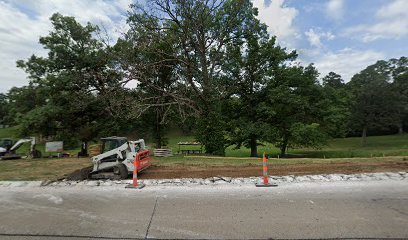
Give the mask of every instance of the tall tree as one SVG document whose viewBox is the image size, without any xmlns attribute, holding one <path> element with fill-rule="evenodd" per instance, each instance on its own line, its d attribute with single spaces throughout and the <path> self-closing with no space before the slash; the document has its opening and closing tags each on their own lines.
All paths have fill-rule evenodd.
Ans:
<svg viewBox="0 0 408 240">
<path fill-rule="evenodd" d="M 130 28 L 127 32 L 117 43 L 114 48 L 117 53 L 118 61 L 122 69 L 128 80 L 138 81 L 137 87 L 133 90 L 136 94 L 134 100 L 136 108 L 132 110 L 135 117 L 140 117 L 148 121 L 143 121 L 144 129 L 152 133 L 156 143 L 156 147 L 160 148 L 165 141 L 164 135 L 167 123 L 174 117 L 176 112 L 183 118 L 186 110 L 192 106 L 192 101 L 187 97 L 186 90 L 178 79 L 177 66 L 177 61 L 171 58 L 175 53 L 175 48 L 171 47 L 175 44 L 174 37 L 171 32 L 162 30 L 152 33 L 148 32 L 149 28 L 159 29 L 159 23 L 154 19 L 149 19 L 145 16 L 135 14 L 129 17 L 128 22 Z M 139 24 L 142 20 L 146 25 Z M 149 20 L 149 24 L 145 23 Z"/>
<path fill-rule="evenodd" d="M 397 95 L 398 100 L 398 104 L 394 106 L 397 108 L 398 121 L 397 119 L 398 134 L 402 134 L 404 131 L 404 125 L 406 126 L 408 123 L 408 57 L 402 57 L 398 59 L 389 59 L 390 68 L 392 69 L 392 77 L 393 79 L 391 88 L 393 92 Z"/>
<path fill-rule="evenodd" d="M 353 100 L 351 120 L 351 125 L 360 129 L 361 129 L 362 143 L 365 146 L 368 129 L 376 128 L 384 128 L 397 125 L 398 119 L 398 110 L 395 106 L 399 104 L 397 96 L 392 90 L 390 82 L 390 71 L 389 64 L 385 61 L 379 61 L 376 63 L 369 66 L 358 74 L 354 75 L 348 85 L 353 93 Z"/>
<path fill-rule="evenodd" d="M 6 120 L 9 110 L 9 103 L 7 95 L 5 94 L 0 93 L 0 124 L 6 124 L 7 122 L 7 118 Z"/>
<path fill-rule="evenodd" d="M 282 157 L 285 155 L 288 146 L 297 147 L 313 147 L 317 148 L 325 144 L 326 135 L 321 126 L 323 113 L 326 106 L 322 104 L 322 89 L 317 80 L 318 73 L 312 65 L 306 67 L 298 66 L 282 66 L 275 73 L 272 81 L 267 84 L 265 100 L 261 102 L 258 110 L 264 115 L 263 117 L 268 123 L 270 127 L 266 134 L 267 140 L 280 148 Z"/>
<path fill-rule="evenodd" d="M 224 154 L 225 146 L 222 117 L 220 115 L 221 106 L 220 101 L 221 94 L 218 80 L 224 55 L 223 50 L 227 44 L 235 38 L 240 37 L 243 20 L 252 14 L 252 5 L 249 0 L 231 1 L 216 0 L 204 1 L 189 0 L 185 1 L 167 0 L 148 0 L 145 6 L 133 5 L 132 17 L 137 20 L 139 26 L 144 26 L 147 35 L 154 36 L 163 31 L 171 32 L 175 39 L 175 43 L 171 46 L 175 48 L 174 54 L 166 58 L 176 60 L 180 82 L 189 89 L 187 93 L 193 93 L 193 96 L 187 96 L 183 99 L 188 99 L 192 102 L 191 106 L 197 111 L 197 137 L 205 146 L 207 152 L 213 154 Z M 143 81 L 139 69 L 132 66 L 128 78 Z M 152 22 L 158 24 L 152 26 Z"/>
<path fill-rule="evenodd" d="M 293 60 L 296 56 L 295 52 L 288 53 L 285 49 L 276 45 L 276 38 L 268 35 L 266 25 L 262 24 L 256 18 L 257 12 L 255 8 L 253 17 L 246 19 L 243 24 L 243 38 L 236 39 L 227 45 L 226 52 L 226 56 L 222 68 L 225 75 L 223 77 L 225 88 L 226 96 L 230 96 L 229 103 L 225 109 L 230 120 L 228 122 L 229 128 L 229 140 L 231 144 L 235 144 L 238 149 L 243 145 L 251 149 L 250 157 L 258 157 L 257 147 L 260 141 L 265 140 L 264 128 L 268 127 L 258 109 L 258 104 L 263 101 L 265 94 L 265 88 L 269 82 L 273 79 L 274 72 L 286 61 Z"/>
<path fill-rule="evenodd" d="M 345 137 L 348 132 L 348 123 L 350 116 L 350 101 L 351 95 L 350 91 L 346 87 L 346 85 L 340 75 L 333 72 L 331 72 L 326 76 L 322 78 L 323 85 L 323 100 L 325 105 L 328 106 L 325 110 L 323 119 L 325 131 L 332 137 Z"/>
<path fill-rule="evenodd" d="M 20 122 L 26 131 L 48 135 L 72 136 L 79 137 L 85 141 L 93 137 L 97 131 L 92 129 L 95 121 L 106 122 L 102 119 L 107 116 L 113 117 L 118 116 L 123 108 L 118 108 L 114 101 L 121 96 L 118 90 L 121 85 L 120 76 L 115 69 L 110 52 L 110 48 L 94 37 L 98 30 L 96 26 L 89 24 L 82 26 L 73 17 L 69 17 L 56 13 L 50 18 L 53 28 L 49 35 L 40 38 L 40 43 L 48 52 L 48 57 L 31 56 L 27 61 L 19 60 L 16 65 L 25 70 L 28 74 L 31 81 L 30 86 L 42 97 L 42 102 L 35 101 L 30 108 L 20 110 L 21 113 L 25 113 Z M 50 126 L 44 129 L 45 125 Z"/>
<path fill-rule="evenodd" d="M 39 106 L 46 104 L 47 99 L 45 95 L 41 93 L 37 87 L 30 83 L 28 86 L 18 87 L 14 87 L 10 89 L 7 95 L 9 102 L 9 107 L 8 118 L 10 124 L 14 125 L 20 121 L 25 114 Z"/>
</svg>

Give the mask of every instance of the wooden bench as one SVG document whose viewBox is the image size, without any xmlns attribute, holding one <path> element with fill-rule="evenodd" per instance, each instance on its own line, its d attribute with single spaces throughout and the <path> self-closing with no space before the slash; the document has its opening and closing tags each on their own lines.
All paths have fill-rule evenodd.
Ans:
<svg viewBox="0 0 408 240">
<path fill-rule="evenodd" d="M 192 154 L 202 154 L 203 152 L 203 147 L 201 143 L 199 142 L 179 142 L 178 145 L 179 145 L 178 154 L 183 154 L 187 155 Z M 194 146 L 200 146 L 200 149 L 192 149 L 191 147 Z M 187 149 L 181 149 L 182 146 L 187 146 Z M 189 146 L 190 148 L 188 148 Z"/>
<path fill-rule="evenodd" d="M 192 149 L 191 150 L 187 149 L 183 150 L 185 149 L 181 150 L 181 154 L 187 154 L 185 155 L 190 154 L 201 154 L 202 152 L 202 150 L 198 150 Z"/>
</svg>

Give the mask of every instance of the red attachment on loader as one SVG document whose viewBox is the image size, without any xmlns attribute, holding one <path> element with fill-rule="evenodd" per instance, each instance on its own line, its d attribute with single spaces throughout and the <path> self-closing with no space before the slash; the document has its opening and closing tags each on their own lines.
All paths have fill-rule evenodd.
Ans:
<svg viewBox="0 0 408 240">
<path fill-rule="evenodd" d="M 139 189 L 144 187 L 146 185 L 144 184 L 139 184 L 138 181 L 138 172 L 149 166 L 150 166 L 150 154 L 149 150 L 145 150 L 136 154 L 135 159 L 133 163 L 134 165 L 133 175 L 133 179 L 132 183 L 125 187 L 128 188 L 137 188 Z"/>
<path fill-rule="evenodd" d="M 137 159 L 139 163 L 138 162 L 137 170 L 140 171 L 150 166 L 151 165 L 150 156 L 150 151 L 148 150 L 144 150 L 144 151 L 137 153 L 136 158 Z"/>
</svg>

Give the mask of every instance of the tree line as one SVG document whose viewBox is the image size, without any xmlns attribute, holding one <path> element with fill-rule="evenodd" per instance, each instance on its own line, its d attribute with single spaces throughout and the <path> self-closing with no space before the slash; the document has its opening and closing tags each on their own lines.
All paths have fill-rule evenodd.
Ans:
<svg viewBox="0 0 408 240">
<path fill-rule="evenodd" d="M 17 61 L 17 66 L 26 72 L 30 81 L 27 86 L 11 88 L 7 94 L 0 94 L 0 120 L 10 125 L 17 125 L 21 135 L 37 134 L 56 138 L 75 144 L 78 140 L 89 141 L 99 136 L 116 135 L 138 132 L 142 136 L 149 133 L 158 148 L 166 143 L 165 133 L 172 127 L 177 127 L 193 134 L 205 147 L 208 154 L 224 155 L 226 146 L 247 147 L 251 149 L 251 156 L 258 156 L 257 146 L 265 142 L 274 143 L 284 156 L 288 147 L 322 147 L 330 137 L 362 136 L 363 145 L 368 134 L 402 133 L 408 122 L 408 59 L 403 57 L 386 61 L 382 60 L 365 68 L 346 83 L 341 76 L 333 72 L 319 80 L 319 73 L 313 65 L 303 66 L 296 62 L 297 54 L 277 44 L 276 37 L 270 35 L 265 24 L 261 23 L 257 17 L 258 11 L 249 0 L 216 0 L 202 1 L 150 0 L 142 5 L 134 4 L 130 6 L 127 22 L 128 30 L 113 44 L 99 27 L 90 23 L 82 25 L 72 17 L 55 13 L 50 19 L 53 29 L 47 36 L 40 37 L 39 42 L 48 52 L 46 57 L 32 55 L 29 59 Z"/>
</svg>

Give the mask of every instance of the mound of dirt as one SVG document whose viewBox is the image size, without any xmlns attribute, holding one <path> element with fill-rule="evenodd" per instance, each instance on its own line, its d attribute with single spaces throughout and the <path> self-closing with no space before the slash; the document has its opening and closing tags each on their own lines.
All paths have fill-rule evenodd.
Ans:
<svg viewBox="0 0 408 240">
<path fill-rule="evenodd" d="M 91 172 L 93 168 L 94 167 L 90 166 L 75 171 L 69 174 L 65 179 L 71 181 L 80 181 L 84 180 L 89 179 L 90 175 L 90 171 Z"/>
<path fill-rule="evenodd" d="M 377 162 L 353 162 L 337 163 L 321 164 L 317 163 L 303 164 L 286 164 L 288 165 L 272 164 L 269 165 L 268 173 L 275 176 L 286 175 L 303 175 L 326 174 L 338 173 L 345 174 L 350 174 L 367 172 L 408 171 L 408 162 L 403 160 L 395 160 L 397 161 Z M 139 178 L 142 179 L 160 179 L 183 178 L 205 178 L 218 176 L 233 177 L 243 177 L 262 176 L 262 166 L 180 166 L 176 165 L 172 166 L 157 166 L 153 165 L 140 173 Z M 70 174 L 66 177 L 66 180 L 79 181 L 90 179 L 90 173 L 92 170 L 92 165 L 75 171 Z M 114 177 L 106 177 L 110 179 L 117 179 L 118 176 L 112 175 Z"/>
</svg>

